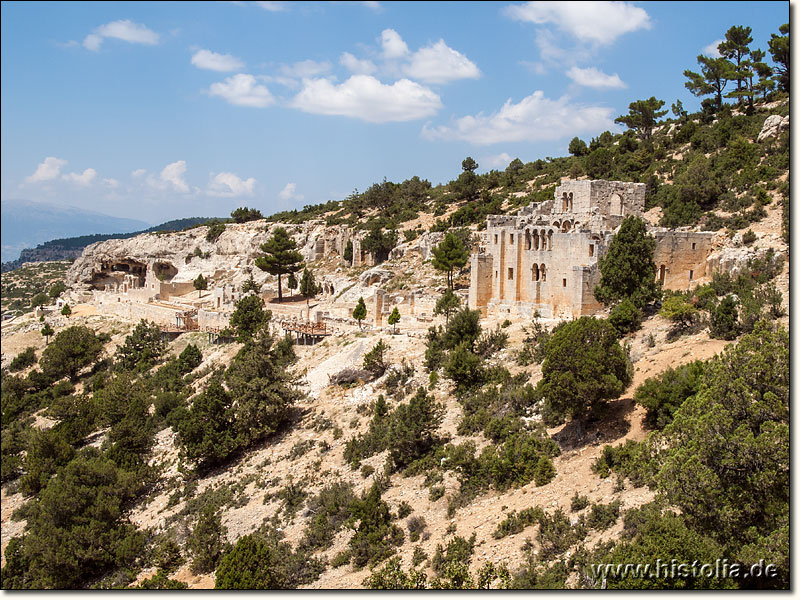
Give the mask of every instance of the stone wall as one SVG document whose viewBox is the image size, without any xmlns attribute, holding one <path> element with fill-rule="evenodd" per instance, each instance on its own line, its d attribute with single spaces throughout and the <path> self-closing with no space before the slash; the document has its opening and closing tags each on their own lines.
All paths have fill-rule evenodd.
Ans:
<svg viewBox="0 0 800 600">
<path fill-rule="evenodd" d="M 709 282 L 713 274 L 708 259 L 712 251 L 712 241 L 714 234 L 709 232 L 670 231 L 665 230 L 652 232 L 657 242 L 654 259 L 656 265 L 657 279 L 661 281 L 664 289 L 681 290 L 692 289 L 698 285 Z"/>
</svg>

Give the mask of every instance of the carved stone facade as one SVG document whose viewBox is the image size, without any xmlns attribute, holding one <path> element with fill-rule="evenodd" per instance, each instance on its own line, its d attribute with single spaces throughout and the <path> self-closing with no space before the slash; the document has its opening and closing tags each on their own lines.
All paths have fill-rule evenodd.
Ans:
<svg viewBox="0 0 800 600">
<path fill-rule="evenodd" d="M 556 188 L 554 199 L 524 208 L 515 216 L 489 215 L 479 252 L 472 254 L 469 306 L 487 312 L 514 313 L 530 316 L 537 310 L 545 318 L 572 318 L 599 313 L 604 307 L 594 298 L 593 290 L 601 278 L 598 261 L 606 252 L 614 232 L 627 215 L 641 216 L 644 209 L 645 184 L 608 181 L 566 181 Z M 688 289 L 710 278 L 706 260 L 711 251 L 712 233 L 653 229 L 657 244 L 655 255 L 657 274 L 666 289 Z"/>
</svg>

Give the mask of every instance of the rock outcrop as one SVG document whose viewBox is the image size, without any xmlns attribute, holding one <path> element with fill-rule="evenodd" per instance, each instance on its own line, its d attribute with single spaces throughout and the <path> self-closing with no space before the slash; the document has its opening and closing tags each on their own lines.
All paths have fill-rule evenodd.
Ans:
<svg viewBox="0 0 800 600">
<path fill-rule="evenodd" d="M 789 115 L 783 117 L 776 114 L 767 117 L 757 138 L 757 142 L 761 142 L 768 138 L 777 136 L 783 131 L 789 128 Z"/>
</svg>

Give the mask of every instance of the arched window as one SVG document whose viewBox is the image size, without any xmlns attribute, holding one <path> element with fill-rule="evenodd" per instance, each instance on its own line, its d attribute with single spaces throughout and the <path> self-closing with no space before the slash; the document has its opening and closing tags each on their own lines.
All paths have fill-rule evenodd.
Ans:
<svg viewBox="0 0 800 600">
<path fill-rule="evenodd" d="M 532 281 L 539 281 L 539 268 L 537 264 L 533 264 L 531 268 L 532 277 Z"/>
<path fill-rule="evenodd" d="M 525 236 L 526 250 L 531 250 L 532 248 L 532 240 L 530 232 L 530 230 L 526 230 L 525 232 Z"/>
<path fill-rule="evenodd" d="M 533 249 L 537 251 L 539 250 L 539 235 L 538 231 L 534 230 L 533 237 Z"/>
<path fill-rule="evenodd" d="M 547 247 L 548 251 L 552 251 L 552 239 L 553 231 L 552 229 L 548 231 L 547 240 Z"/>
<path fill-rule="evenodd" d="M 564 221 L 563 225 L 562 226 L 562 232 L 564 232 L 565 233 L 570 231 L 571 227 L 571 225 L 569 221 Z"/>
<path fill-rule="evenodd" d="M 562 212 L 567 212 L 568 208 L 568 201 L 569 203 L 568 197 L 566 192 L 563 192 L 562 197 Z"/>
<path fill-rule="evenodd" d="M 539 267 L 539 272 L 540 280 L 542 281 L 546 281 L 546 269 L 545 264 L 541 264 Z"/>
<path fill-rule="evenodd" d="M 622 199 L 618 194 L 614 193 L 611 197 L 609 203 L 609 214 L 613 216 L 622 216 L 623 212 L 622 205 Z"/>
<path fill-rule="evenodd" d="M 574 193 L 570 192 L 568 198 L 568 208 L 569 212 L 572 212 L 573 210 L 573 194 Z"/>
</svg>

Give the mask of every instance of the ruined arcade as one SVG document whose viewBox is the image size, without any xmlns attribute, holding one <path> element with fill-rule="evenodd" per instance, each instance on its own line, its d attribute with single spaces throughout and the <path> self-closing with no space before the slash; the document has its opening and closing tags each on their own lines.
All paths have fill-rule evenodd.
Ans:
<svg viewBox="0 0 800 600">
<path fill-rule="evenodd" d="M 594 298 L 593 291 L 600 279 L 599 259 L 604 255 L 615 232 L 625 217 L 631 215 L 642 216 L 645 204 L 645 184 L 613 181 L 565 181 L 555 189 L 554 199 L 523 208 L 517 216 L 489 215 L 479 250 L 471 255 L 469 306 L 488 313 L 532 315 L 536 310 L 544 318 L 571 318 L 598 313 L 604 307 Z M 711 274 L 707 264 L 713 233 L 649 228 L 656 240 L 656 276 L 665 288 L 686 290 L 708 280 Z"/>
</svg>

